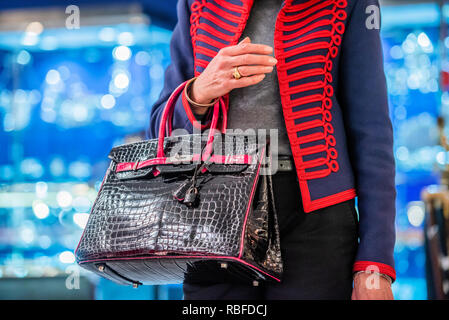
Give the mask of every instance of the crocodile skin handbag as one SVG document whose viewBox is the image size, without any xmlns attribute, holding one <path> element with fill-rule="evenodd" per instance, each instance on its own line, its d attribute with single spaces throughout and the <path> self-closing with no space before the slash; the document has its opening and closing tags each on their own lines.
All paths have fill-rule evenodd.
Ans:
<svg viewBox="0 0 449 320">
<path fill-rule="evenodd" d="M 269 143 L 256 142 L 253 136 L 227 134 L 216 130 L 220 114 L 224 108 L 222 100 L 214 106 L 211 128 L 205 139 L 203 134 L 172 136 L 170 126 L 175 100 L 182 90 L 184 83 L 175 90 L 165 106 L 160 125 L 158 138 L 114 147 L 109 154 L 110 164 L 90 213 L 89 219 L 75 253 L 77 262 L 86 269 L 117 283 L 131 286 L 182 283 L 187 275 L 196 274 L 200 279 L 202 266 L 216 268 L 221 272 L 230 273 L 241 282 L 256 285 L 261 281 L 281 281 L 282 268 L 279 233 L 273 198 L 271 176 L 262 172 L 270 163 Z"/>
</svg>

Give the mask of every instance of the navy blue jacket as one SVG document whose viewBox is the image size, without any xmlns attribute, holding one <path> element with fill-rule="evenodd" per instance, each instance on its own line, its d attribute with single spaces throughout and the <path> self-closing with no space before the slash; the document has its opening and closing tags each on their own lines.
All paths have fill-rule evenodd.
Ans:
<svg viewBox="0 0 449 320">
<path fill-rule="evenodd" d="M 379 5 L 377 0 L 285 0 L 279 12 L 274 33 L 274 44 L 283 113 L 299 181 L 304 209 L 309 212 L 358 197 L 360 240 L 354 271 L 369 270 L 381 272 L 395 278 L 393 251 L 395 240 L 395 170 L 392 127 L 389 114 L 380 35 L 376 23 L 376 15 Z M 152 108 L 148 134 L 149 138 L 156 138 L 162 111 L 170 95 L 178 85 L 200 74 L 221 48 L 237 44 L 250 13 L 253 0 L 180 0 L 177 7 L 178 19 L 171 42 L 171 64 L 166 70 L 164 87 L 158 100 Z M 191 132 L 198 125 L 186 99 L 180 94 L 177 100 L 172 123 L 172 128 L 183 128 Z M 229 108 L 228 94 L 221 98 Z M 207 120 L 200 127 L 207 127 Z"/>
</svg>

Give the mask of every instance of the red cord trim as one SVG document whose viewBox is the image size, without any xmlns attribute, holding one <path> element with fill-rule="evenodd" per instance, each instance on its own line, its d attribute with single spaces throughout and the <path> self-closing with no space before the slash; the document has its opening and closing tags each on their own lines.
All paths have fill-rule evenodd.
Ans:
<svg viewBox="0 0 449 320">
<path fill-rule="evenodd" d="M 294 1 L 292 0 L 287 0 L 287 4 L 284 11 L 289 13 L 293 13 L 307 9 L 313 6 L 319 5 L 321 1 L 322 0 L 312 0 L 307 2 L 294 5 L 292 5 L 290 4 Z"/>
<path fill-rule="evenodd" d="M 240 18 L 236 15 L 234 15 L 228 12 L 223 10 L 214 4 L 210 2 L 207 2 L 205 5 L 208 9 L 214 12 L 220 16 L 230 21 L 238 24 L 240 22 Z"/>
<path fill-rule="evenodd" d="M 391 277 L 394 282 L 396 279 L 396 273 L 394 269 L 394 268 L 389 265 L 377 262 L 367 261 L 358 261 L 354 264 L 353 268 L 353 272 L 361 271 L 376 272 L 374 269 L 378 268 L 378 272 L 384 274 Z"/>
<path fill-rule="evenodd" d="M 202 34 L 198 34 L 196 38 L 197 41 L 200 41 L 208 44 L 216 48 L 222 48 L 220 47 L 226 45 L 206 35 Z M 197 46 L 197 50 L 199 46 Z M 218 52 L 218 49 L 217 50 L 216 52 Z"/>
<path fill-rule="evenodd" d="M 322 127 L 324 126 L 324 122 L 321 120 L 311 120 L 313 121 L 309 121 L 299 124 L 294 124 L 291 126 L 287 128 L 287 132 L 292 135 L 292 137 L 290 141 L 294 145 L 297 139 L 296 133 L 299 131 L 309 130 L 310 129 Z M 292 118 L 294 116 L 290 116 L 286 118 L 286 120 Z"/>
<path fill-rule="evenodd" d="M 317 107 L 306 109 L 289 114 L 289 119 L 292 117 L 296 118 L 300 118 L 312 116 L 322 114 L 323 112 L 323 106 L 319 106 L 321 107 Z M 295 125 L 295 127 L 293 127 L 289 128 L 289 129 L 292 133 L 295 132 L 300 131 L 295 128 L 299 125 Z"/>
<path fill-rule="evenodd" d="M 325 8 L 328 7 L 333 4 L 333 0 L 326 0 L 328 1 L 323 1 L 320 3 L 315 4 L 312 8 L 306 12 L 300 11 L 302 12 L 293 12 L 297 14 L 287 15 L 285 17 L 285 21 L 292 22 L 302 19 L 306 17 L 311 14 L 316 13 L 316 12 Z M 291 11 L 289 11 L 289 8 L 286 8 L 285 12 L 294 13 Z"/>
<path fill-rule="evenodd" d="M 315 133 L 299 137 L 296 138 L 296 143 L 302 144 L 316 141 L 320 140 L 324 140 L 326 137 L 326 136 L 325 132 L 319 132 Z"/>
<path fill-rule="evenodd" d="M 290 75 L 288 79 L 281 79 L 278 81 L 284 83 L 288 84 L 289 82 L 304 79 L 310 77 L 316 76 L 325 75 L 326 73 L 324 69 L 317 68 L 315 69 L 307 70 L 303 72 L 298 72 Z"/>
<path fill-rule="evenodd" d="M 279 65 L 279 62 L 276 67 L 278 72 L 279 71 L 286 71 L 287 69 L 291 69 L 300 66 L 313 63 L 324 63 L 329 64 L 328 60 L 326 60 L 326 57 L 322 56 L 312 56 L 310 57 L 302 58 L 288 62 L 287 63 L 286 61 L 284 65 Z M 279 53 L 279 59 L 282 59 L 283 57 L 281 53 Z"/>
<path fill-rule="evenodd" d="M 204 23 L 199 24 L 198 29 L 201 29 L 212 35 L 213 35 L 219 38 L 224 38 L 229 37 L 229 35 L 219 30 L 214 28 L 214 27 L 203 22 Z"/>
<path fill-rule="evenodd" d="M 339 12 L 338 13 L 334 10 L 322 10 L 310 16 L 310 13 L 306 12 L 307 18 L 303 19 L 296 16 L 285 16 L 283 22 L 291 22 L 298 21 L 294 24 L 290 24 L 285 26 L 285 31 L 292 31 L 302 29 L 304 30 L 304 33 L 311 29 L 314 29 L 321 26 L 330 26 L 328 22 L 333 23 L 336 19 L 341 18 L 346 19 L 346 12 L 343 13 Z M 327 19 L 322 19 L 317 21 L 315 20 L 328 16 L 332 16 L 331 20 Z M 310 24 L 311 26 L 305 27 Z"/>
<path fill-rule="evenodd" d="M 203 18 L 204 18 L 212 22 L 216 25 L 230 32 L 236 32 L 238 31 L 238 27 L 232 25 L 220 19 L 214 15 L 207 11 L 204 11 Z"/>
<path fill-rule="evenodd" d="M 289 22 L 292 24 L 285 25 L 284 31 L 292 31 L 301 29 L 304 30 L 304 34 L 308 30 L 314 29 L 321 26 L 329 26 L 329 19 L 320 19 L 327 16 L 334 16 L 334 11 L 330 10 L 322 10 L 318 12 L 311 15 L 307 11 L 305 14 L 308 18 L 302 19 L 296 16 L 286 16 L 283 21 L 285 22 Z M 294 21 L 298 21 L 293 24 Z"/>
<path fill-rule="evenodd" d="M 243 6 L 236 4 L 230 3 L 229 1 L 221 0 L 215 0 L 215 2 L 223 7 L 232 11 L 238 14 L 241 14 L 241 17 L 245 15 L 246 17 L 246 21 L 250 11 L 253 1 L 254 0 L 241 0 L 243 4 Z"/>
<path fill-rule="evenodd" d="M 325 81 L 315 81 L 317 82 L 312 82 L 299 85 L 291 87 L 284 87 L 280 89 L 280 93 L 286 95 L 290 95 L 296 93 L 313 90 L 318 89 L 323 89 L 327 86 L 327 82 Z M 289 106 L 285 106 L 283 105 L 284 108 L 289 108 Z M 331 85 L 330 88 L 332 88 Z"/>
<path fill-rule="evenodd" d="M 322 198 L 315 200 L 311 200 L 309 192 L 302 192 L 304 209 L 305 213 L 310 213 L 317 210 L 336 204 L 349 200 L 356 198 L 356 193 L 355 189 L 350 189 L 345 191 Z M 301 190 L 308 190 L 307 180 L 300 180 L 300 186 Z"/>
<path fill-rule="evenodd" d="M 332 99 L 334 95 L 332 74 L 333 60 L 338 55 L 341 42 L 341 36 L 344 32 L 347 15 L 345 9 L 347 5 L 346 0 L 329 0 L 325 1 L 313 0 L 293 6 L 292 0 L 288 0 L 279 13 L 276 23 L 275 38 L 275 55 L 278 60 L 277 69 L 282 103 L 285 121 L 299 180 L 305 212 L 310 212 L 334 204 L 351 199 L 356 196 L 354 188 L 350 190 L 312 201 L 307 180 L 324 178 L 339 170 L 338 153 L 335 147 L 336 141 L 332 124 Z M 314 128 L 323 128 L 322 132 L 298 137 L 298 132 Z M 321 76 L 320 80 L 294 85 L 294 81 Z M 296 124 L 297 120 L 321 114 L 321 118 Z M 311 147 L 302 147 L 306 143 L 314 142 L 322 141 L 319 145 Z M 316 53 L 315 55 L 304 58 L 296 58 L 297 54 Z M 303 156 L 318 155 L 317 159 L 305 161 Z M 291 69 L 301 66 L 301 71 L 292 74 Z M 295 99 L 291 97 L 300 93 L 305 96 Z M 318 50 L 326 50 L 328 54 L 318 54 Z M 306 106 L 310 103 L 319 103 L 319 106 Z M 307 44 L 308 41 L 319 39 L 317 42 Z M 312 65 L 323 64 L 323 69 Z M 330 30 L 315 30 L 324 27 Z M 322 94 L 317 94 L 316 90 L 321 90 Z M 291 49 L 294 45 L 299 47 Z"/>
<path fill-rule="evenodd" d="M 196 64 L 199 66 L 203 67 L 201 68 L 206 68 L 208 64 L 211 61 L 204 60 L 200 58 L 197 58 Z"/>
<path fill-rule="evenodd" d="M 207 56 L 212 59 L 218 52 L 205 47 L 199 46 L 197 48 L 197 52 Z"/>
<path fill-rule="evenodd" d="M 322 31 L 315 32 L 315 33 L 304 36 L 298 37 L 292 37 L 289 42 L 290 46 L 294 46 L 308 41 L 317 39 L 322 38 L 328 38 L 332 36 L 332 34 L 330 30 L 320 30 Z"/>
</svg>

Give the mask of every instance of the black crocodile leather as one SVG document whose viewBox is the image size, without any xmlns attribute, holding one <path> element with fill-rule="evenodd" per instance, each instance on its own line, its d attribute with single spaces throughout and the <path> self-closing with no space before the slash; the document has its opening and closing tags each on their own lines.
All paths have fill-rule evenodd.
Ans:
<svg viewBox="0 0 449 320">
<path fill-rule="evenodd" d="M 75 254 L 78 263 L 85 268 L 113 281 L 123 284 L 158 284 L 183 283 L 188 267 L 190 273 L 203 263 L 212 263 L 218 267 L 226 261 L 227 271 L 238 274 L 242 281 L 267 280 L 281 277 L 282 267 L 277 220 L 272 199 L 271 177 L 259 174 L 260 162 L 265 158 L 267 146 L 255 143 L 254 139 L 240 135 L 224 135 L 214 141 L 214 154 L 227 155 L 249 155 L 256 160 L 249 164 L 206 164 L 207 171 L 197 176 L 199 199 L 198 204 L 192 208 L 172 196 L 179 187 L 192 179 L 197 164 L 187 163 L 180 165 L 159 165 L 116 173 L 117 163 L 143 161 L 157 157 L 157 140 L 144 141 L 113 148 L 109 155 L 111 163 L 91 212 L 88 222 Z M 193 135 L 166 138 L 164 142 L 165 155 L 170 157 L 173 153 L 188 154 L 196 153 L 204 147 L 204 141 L 199 149 L 194 142 L 201 138 Z M 152 172 L 155 168 L 161 173 L 155 177 Z M 245 216 L 249 206 L 249 214 L 245 222 Z M 240 262 L 238 258 L 252 266 Z"/>
</svg>

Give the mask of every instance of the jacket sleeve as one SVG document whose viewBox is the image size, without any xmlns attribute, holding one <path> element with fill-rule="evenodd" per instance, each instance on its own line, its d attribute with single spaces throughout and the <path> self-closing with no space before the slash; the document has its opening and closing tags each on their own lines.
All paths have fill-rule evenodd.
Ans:
<svg viewBox="0 0 449 320">
<path fill-rule="evenodd" d="M 156 101 L 151 110 L 149 126 L 147 132 L 147 138 L 152 139 L 157 138 L 160 121 L 165 105 L 171 94 L 180 84 L 190 79 L 194 76 L 194 65 L 193 52 L 190 33 L 190 18 L 191 12 L 188 0 L 179 0 L 177 4 L 177 11 L 178 21 L 174 29 L 170 43 L 170 51 L 171 63 L 166 69 L 164 77 L 164 86 L 157 101 Z M 196 119 L 190 108 L 188 101 L 182 97 L 182 92 L 177 99 L 172 120 L 172 129 L 186 129 L 190 134 L 193 130 L 193 123 Z"/>
<path fill-rule="evenodd" d="M 386 82 L 383 66 L 383 55 L 379 28 L 373 28 L 372 22 L 374 18 L 371 5 L 379 7 L 378 0 L 357 0 L 348 18 L 345 35 L 343 39 L 340 64 L 339 95 L 340 103 L 343 111 L 351 160 L 355 175 L 358 199 L 360 243 L 353 271 L 375 271 L 388 275 L 395 281 L 395 276 L 393 253 L 395 241 L 395 162 L 393 154 L 393 132 L 389 112 Z"/>
</svg>

